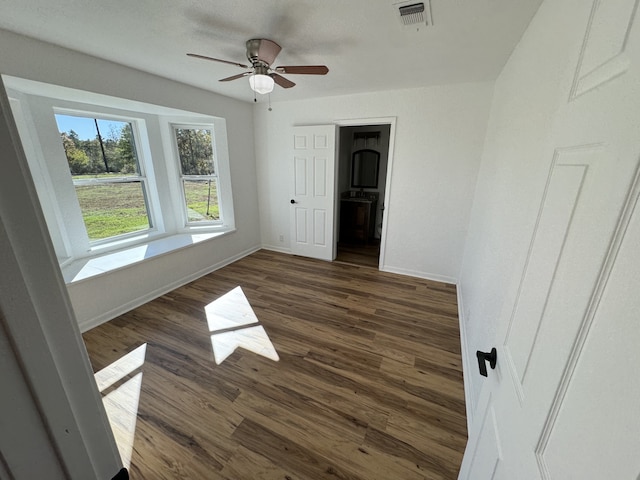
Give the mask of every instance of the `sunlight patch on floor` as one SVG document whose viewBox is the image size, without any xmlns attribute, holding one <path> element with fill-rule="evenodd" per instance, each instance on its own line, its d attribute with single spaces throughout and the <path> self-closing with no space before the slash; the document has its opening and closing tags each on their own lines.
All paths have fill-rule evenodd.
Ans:
<svg viewBox="0 0 640 480">
<path fill-rule="evenodd" d="M 239 347 L 241 347 L 252 352 L 278 362 L 279 357 L 265 330 L 261 325 L 212 335 L 211 339 L 215 358 L 216 364 L 220 364 Z"/>
<path fill-rule="evenodd" d="M 103 402 L 116 442 L 123 464 L 128 469 L 130 465 L 135 436 L 136 424 L 143 375 L 141 371 L 108 393 L 103 398 Z M 95 374 L 95 380 L 101 393 L 108 389 L 143 366 L 145 360 L 147 343 L 145 343 Z"/>
<path fill-rule="evenodd" d="M 260 324 L 240 285 L 226 294 L 206 306 L 205 311 L 209 328 L 212 333 L 211 339 L 215 362 L 219 365 L 238 348 L 242 348 L 275 361 L 279 361 L 279 357 L 265 330 Z"/>
<path fill-rule="evenodd" d="M 211 332 L 258 323 L 258 319 L 247 299 L 241 287 L 238 286 L 209 304 L 205 308 L 208 326 Z"/>
<path fill-rule="evenodd" d="M 102 392 L 139 368 L 141 368 L 145 361 L 147 344 L 145 343 L 135 349 L 98 372 L 94 375 L 99 391 Z"/>
</svg>

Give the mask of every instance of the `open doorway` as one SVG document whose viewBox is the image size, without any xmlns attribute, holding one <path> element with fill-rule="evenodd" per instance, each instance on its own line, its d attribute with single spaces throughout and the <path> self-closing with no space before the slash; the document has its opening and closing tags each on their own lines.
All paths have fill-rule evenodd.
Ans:
<svg viewBox="0 0 640 480">
<path fill-rule="evenodd" d="M 339 127 L 337 209 L 337 236 L 338 240 L 336 261 L 378 268 L 379 264 L 382 227 L 385 208 L 385 198 L 391 125 L 387 124 L 373 125 L 345 126 Z"/>
</svg>

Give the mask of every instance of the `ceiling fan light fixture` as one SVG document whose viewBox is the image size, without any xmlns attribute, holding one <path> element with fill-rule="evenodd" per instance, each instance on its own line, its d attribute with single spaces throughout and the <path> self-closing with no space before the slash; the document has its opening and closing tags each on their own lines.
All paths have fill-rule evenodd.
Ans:
<svg viewBox="0 0 640 480">
<path fill-rule="evenodd" d="M 255 74 L 249 76 L 249 82 L 251 89 L 257 93 L 262 94 L 267 94 L 272 92 L 274 88 L 274 80 L 271 76 L 263 74 Z"/>
</svg>

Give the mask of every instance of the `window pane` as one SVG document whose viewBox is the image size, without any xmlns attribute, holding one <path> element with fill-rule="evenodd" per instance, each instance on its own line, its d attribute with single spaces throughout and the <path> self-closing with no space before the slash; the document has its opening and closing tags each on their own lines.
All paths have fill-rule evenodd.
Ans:
<svg viewBox="0 0 640 480">
<path fill-rule="evenodd" d="M 185 175 L 215 175 L 214 166 L 213 151 L 211 131 L 206 129 L 176 128 L 175 132 L 182 174 Z"/>
<path fill-rule="evenodd" d="M 188 218 L 188 222 L 212 221 L 220 219 L 217 189 L 217 183 L 215 179 L 189 180 L 184 179 L 183 182 Z"/>
<path fill-rule="evenodd" d="M 87 232 L 90 240 L 94 241 L 141 230 L 145 230 L 150 227 L 142 184 L 138 181 L 122 183 L 98 184 L 86 186 L 76 186 L 76 190 Z"/>
<path fill-rule="evenodd" d="M 131 124 L 127 122 L 57 114 L 56 119 L 67 158 L 72 175 L 96 175 L 108 173 L 120 176 L 136 176 L 140 174 Z"/>
<path fill-rule="evenodd" d="M 70 170 L 73 178 L 86 229 L 90 240 L 95 241 L 150 228 L 147 204 L 140 176 L 140 172 L 132 126 L 130 122 L 69 115 L 56 114 L 56 119 Z M 132 180 L 122 183 L 108 183 L 124 177 Z"/>
</svg>

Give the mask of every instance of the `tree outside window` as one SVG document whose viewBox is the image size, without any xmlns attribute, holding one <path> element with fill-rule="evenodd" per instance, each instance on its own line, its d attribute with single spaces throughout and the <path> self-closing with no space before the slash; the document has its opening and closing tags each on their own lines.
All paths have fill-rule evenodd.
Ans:
<svg viewBox="0 0 640 480">
<path fill-rule="evenodd" d="M 216 222 L 220 221 L 218 190 L 218 180 L 213 152 L 213 145 L 212 130 L 203 128 L 184 127 L 174 127 L 175 138 L 179 159 L 184 202 L 187 216 L 187 223 Z"/>
</svg>

